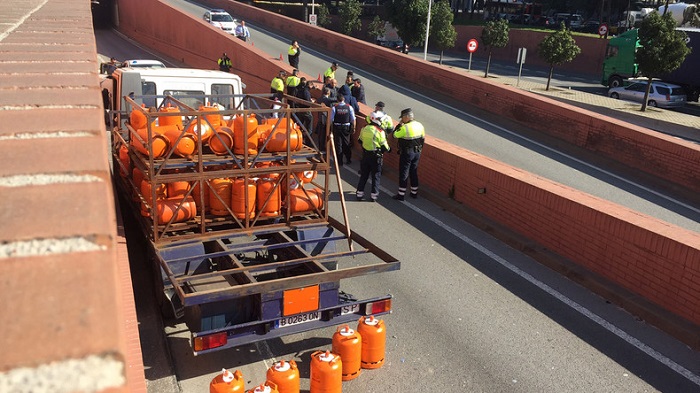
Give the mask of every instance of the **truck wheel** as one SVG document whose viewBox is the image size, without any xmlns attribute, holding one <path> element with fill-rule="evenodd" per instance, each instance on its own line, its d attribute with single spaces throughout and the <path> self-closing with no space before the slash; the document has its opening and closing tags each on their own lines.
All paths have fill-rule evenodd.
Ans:
<svg viewBox="0 0 700 393">
<path fill-rule="evenodd" d="M 619 76 L 611 76 L 608 83 L 609 87 L 619 87 L 623 85 L 623 79 Z"/>
<path fill-rule="evenodd" d="M 614 92 L 610 94 L 610 97 L 614 99 L 619 99 L 619 94 L 615 92 Z"/>
</svg>

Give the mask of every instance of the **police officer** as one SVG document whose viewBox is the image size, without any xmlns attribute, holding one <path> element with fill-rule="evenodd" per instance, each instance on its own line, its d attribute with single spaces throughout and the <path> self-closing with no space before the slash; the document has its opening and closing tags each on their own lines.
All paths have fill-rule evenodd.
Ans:
<svg viewBox="0 0 700 393">
<path fill-rule="evenodd" d="M 296 96 L 297 88 L 299 87 L 301 79 L 298 75 L 299 71 L 298 69 L 294 69 L 291 75 L 286 78 L 286 82 L 285 82 L 287 89 L 287 94 L 289 95 Z"/>
<path fill-rule="evenodd" d="M 335 72 L 338 68 L 338 63 L 334 61 L 333 61 L 328 69 L 325 70 L 323 74 L 324 78 L 326 77 L 330 77 L 331 79 L 335 79 Z"/>
<path fill-rule="evenodd" d="M 290 65 L 295 68 L 299 68 L 299 59 L 301 51 L 300 47 L 297 40 L 293 40 L 288 50 L 288 60 Z"/>
<path fill-rule="evenodd" d="M 384 111 L 385 107 L 384 102 L 380 101 L 375 104 L 374 112 L 379 112 L 383 113 L 380 126 L 387 134 L 391 134 L 394 128 L 393 121 L 390 115 L 389 115 Z M 371 122 L 371 115 L 366 117 L 367 124 Z"/>
<path fill-rule="evenodd" d="M 229 72 L 232 66 L 232 63 L 230 59 L 225 52 L 224 52 L 220 58 L 217 61 L 218 66 L 220 71 Z"/>
<path fill-rule="evenodd" d="M 271 93 L 275 94 L 276 93 L 284 93 L 285 79 L 286 75 L 286 71 L 282 70 L 280 70 L 277 76 L 272 79 L 271 84 Z"/>
<path fill-rule="evenodd" d="M 370 196 L 373 203 L 378 199 L 383 159 L 383 153 L 390 151 L 385 132 L 381 127 L 381 120 L 384 115 L 382 111 L 375 111 L 370 114 L 370 121 L 366 126 L 362 128 L 358 141 L 362 146 L 363 153 L 360 165 L 360 177 L 356 192 L 356 197 L 358 201 L 363 200 L 364 196 L 364 190 L 367 180 L 371 176 L 372 183 Z"/>
<path fill-rule="evenodd" d="M 417 198 L 419 182 L 417 170 L 425 138 L 425 131 L 423 125 L 419 122 L 415 121 L 413 112 L 411 108 L 407 108 L 402 110 L 400 115 L 401 119 L 394 130 L 393 137 L 398 139 L 398 147 L 400 156 L 399 167 L 399 185 L 398 192 L 393 198 L 400 201 L 404 200 L 409 178 L 410 177 L 411 188 L 410 192 L 411 198 Z"/>
<path fill-rule="evenodd" d="M 339 166 L 343 166 L 343 157 L 345 157 L 345 163 L 352 164 L 351 155 L 352 139 L 355 123 L 355 113 L 353 107 L 345 102 L 345 96 L 339 95 L 337 104 L 332 107 L 331 114 L 331 121 L 333 128 L 334 143 Z"/>
</svg>

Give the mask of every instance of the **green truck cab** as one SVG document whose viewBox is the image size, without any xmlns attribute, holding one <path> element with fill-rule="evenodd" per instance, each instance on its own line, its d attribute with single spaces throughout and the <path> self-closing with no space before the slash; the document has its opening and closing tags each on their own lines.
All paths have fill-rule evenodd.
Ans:
<svg viewBox="0 0 700 393">
<path fill-rule="evenodd" d="M 617 87 L 623 85 L 624 80 L 638 76 L 638 66 L 635 59 L 636 49 L 640 47 L 637 33 L 638 29 L 632 29 L 610 39 L 606 51 L 606 56 L 603 65 L 602 84 L 609 87 Z"/>
</svg>

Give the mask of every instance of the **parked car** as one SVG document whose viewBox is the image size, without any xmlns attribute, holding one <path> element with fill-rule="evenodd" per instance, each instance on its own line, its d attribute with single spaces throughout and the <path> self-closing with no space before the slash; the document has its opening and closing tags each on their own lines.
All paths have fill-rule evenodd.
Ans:
<svg viewBox="0 0 700 393">
<path fill-rule="evenodd" d="M 409 46 L 406 44 L 401 40 L 377 40 L 377 44 L 381 46 L 393 49 L 399 51 L 403 53 L 408 53 L 409 51 Z"/>
<path fill-rule="evenodd" d="M 687 98 L 684 89 L 680 86 L 658 81 L 652 81 L 652 85 L 649 94 L 647 103 L 649 106 L 665 108 L 674 108 L 686 106 Z M 622 99 L 641 103 L 643 101 L 647 87 L 648 81 L 640 81 L 632 82 L 630 85 L 610 88 L 608 92 L 609 97 L 617 99 Z"/>
<path fill-rule="evenodd" d="M 559 25 L 557 24 L 555 19 L 552 17 L 550 17 L 540 16 L 534 23 L 535 26 L 539 26 L 549 28 L 558 28 Z"/>
<path fill-rule="evenodd" d="M 582 27 L 577 30 L 578 31 L 583 33 L 598 34 L 598 31 L 600 26 L 600 22 L 596 21 L 589 20 L 584 23 Z"/>
<path fill-rule="evenodd" d="M 214 9 L 206 11 L 203 15 L 203 19 L 214 26 L 219 28 L 228 33 L 233 34 L 235 33 L 235 29 L 237 26 L 237 20 L 232 17 L 229 13 L 222 9 Z"/>
</svg>

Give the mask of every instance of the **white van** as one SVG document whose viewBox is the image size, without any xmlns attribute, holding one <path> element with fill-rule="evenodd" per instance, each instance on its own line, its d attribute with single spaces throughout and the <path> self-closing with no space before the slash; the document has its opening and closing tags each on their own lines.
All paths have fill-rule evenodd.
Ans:
<svg viewBox="0 0 700 393">
<path fill-rule="evenodd" d="M 148 107 L 158 107 L 166 96 L 170 95 L 196 110 L 203 104 L 218 104 L 227 109 L 235 109 L 240 107 L 245 86 L 237 75 L 220 71 L 182 68 L 119 68 L 110 75 L 104 77 L 100 84 L 103 96 L 104 107 L 108 111 L 118 112 L 128 110 L 124 96 L 131 96 L 135 101 Z M 117 112 L 116 120 L 122 119 Z M 106 118 L 108 122 L 111 120 L 109 114 Z"/>
</svg>

